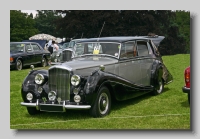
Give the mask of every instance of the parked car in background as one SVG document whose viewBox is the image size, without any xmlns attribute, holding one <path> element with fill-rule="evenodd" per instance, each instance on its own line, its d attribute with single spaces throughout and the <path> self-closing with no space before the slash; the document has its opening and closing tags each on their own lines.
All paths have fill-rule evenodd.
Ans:
<svg viewBox="0 0 200 139">
<path fill-rule="evenodd" d="M 71 42 L 65 42 L 67 43 L 63 43 L 63 49 L 65 49 L 69 47 L 69 43 Z"/>
<path fill-rule="evenodd" d="M 190 105 L 190 80 L 191 82 L 190 77 L 190 66 L 188 67 L 184 70 L 184 78 L 185 84 L 183 88 L 182 86 L 182 89 L 183 93 L 187 93 L 188 97 L 188 102 Z"/>
<path fill-rule="evenodd" d="M 21 42 L 33 42 L 38 43 L 44 50 L 45 45 L 47 42 L 47 40 L 24 40 Z"/>
<path fill-rule="evenodd" d="M 22 84 L 21 94 L 23 99 L 22 106 L 26 106 L 27 110 L 30 115 L 36 114 L 40 111 L 57 112 L 64 112 L 68 109 L 88 109 L 92 117 L 102 117 L 108 115 L 111 110 L 112 100 L 122 101 L 140 96 L 146 93 L 152 93 L 154 96 L 162 93 L 165 85 L 166 85 L 173 81 L 173 77 L 167 69 L 162 60 L 162 58 L 152 40 L 148 38 L 140 37 L 103 37 L 101 38 L 93 38 L 80 41 L 75 44 L 74 51 L 69 51 L 73 54 L 71 61 L 52 66 L 47 70 L 32 70 L 24 80 Z"/>
<path fill-rule="evenodd" d="M 20 70 L 25 66 L 36 64 L 39 64 L 44 67 L 47 65 L 47 62 L 50 58 L 50 53 L 42 48 L 38 43 L 34 42 L 11 42 L 10 45 L 10 69 L 13 69 Z"/>
<path fill-rule="evenodd" d="M 69 61 L 67 60 L 72 58 L 68 58 L 72 56 L 71 55 L 67 53 L 69 52 L 64 50 L 71 49 L 69 50 L 74 51 L 74 47 L 77 42 L 82 40 L 84 39 L 74 39 L 72 40 L 68 43 L 68 45 L 65 43 L 63 44 L 62 49 L 60 49 L 56 51 L 53 52 L 51 56 L 51 64 L 53 65 L 58 64 L 62 62 Z"/>
</svg>

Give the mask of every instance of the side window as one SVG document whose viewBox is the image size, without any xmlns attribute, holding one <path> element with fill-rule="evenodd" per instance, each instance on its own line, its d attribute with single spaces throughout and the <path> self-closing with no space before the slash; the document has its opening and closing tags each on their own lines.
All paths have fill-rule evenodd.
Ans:
<svg viewBox="0 0 200 139">
<path fill-rule="evenodd" d="M 28 52 L 33 51 L 31 46 L 32 45 L 28 44 L 26 46 L 26 51 L 30 51 Z"/>
<path fill-rule="evenodd" d="M 141 56 L 148 56 L 149 54 L 148 47 L 147 46 L 147 42 L 143 41 L 137 41 L 138 55 Z"/>
<path fill-rule="evenodd" d="M 121 50 L 120 58 L 129 58 L 137 56 L 137 51 L 136 47 L 135 42 L 128 42 L 124 44 L 123 43 Z"/>
<path fill-rule="evenodd" d="M 40 49 L 38 45 L 34 44 L 32 44 L 32 46 L 34 51 L 39 51 Z"/>
</svg>

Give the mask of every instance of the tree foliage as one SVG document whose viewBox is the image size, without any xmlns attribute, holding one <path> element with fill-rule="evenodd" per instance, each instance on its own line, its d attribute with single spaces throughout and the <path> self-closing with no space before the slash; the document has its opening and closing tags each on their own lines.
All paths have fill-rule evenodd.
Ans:
<svg viewBox="0 0 200 139">
<path fill-rule="evenodd" d="M 98 37 L 101 35 L 101 37 L 110 36 L 144 36 L 151 32 L 152 32 L 158 35 L 165 36 L 165 40 L 161 44 L 159 48 L 162 55 L 167 55 L 179 53 L 186 53 L 185 47 L 186 43 L 184 36 L 180 33 L 179 29 L 179 25 L 176 21 L 183 20 L 183 18 L 177 20 L 176 12 L 169 10 L 87 10 L 58 10 L 57 12 L 66 16 L 64 18 L 60 18 L 57 22 L 57 31 L 63 36 L 70 38 L 81 38 L 81 37 L 85 38 Z M 101 33 L 102 26 L 103 29 Z M 104 24 L 105 21 L 105 26 Z"/>
<path fill-rule="evenodd" d="M 22 11 L 15 10 L 11 10 L 10 13 L 10 41 L 21 41 L 27 39 L 32 36 L 38 33 L 38 31 L 34 26 L 35 22 L 33 18 L 25 13 L 20 12 Z"/>
<path fill-rule="evenodd" d="M 38 13 L 35 18 L 35 24 L 36 22 L 35 26 L 39 31 L 39 33 L 43 33 L 48 34 L 55 36 L 59 36 L 59 35 L 55 28 L 56 28 L 56 20 L 62 18 L 61 15 L 57 14 L 54 10 L 37 10 Z"/>
</svg>

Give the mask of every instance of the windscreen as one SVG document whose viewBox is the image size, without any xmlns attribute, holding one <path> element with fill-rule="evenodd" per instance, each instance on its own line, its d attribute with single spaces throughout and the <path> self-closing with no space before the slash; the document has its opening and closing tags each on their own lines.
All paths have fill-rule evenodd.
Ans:
<svg viewBox="0 0 200 139">
<path fill-rule="evenodd" d="M 10 52 L 15 53 L 23 52 L 24 50 L 24 48 L 25 44 L 10 44 Z"/>
<path fill-rule="evenodd" d="M 76 57 L 82 55 L 89 54 L 98 55 L 103 54 L 112 56 L 117 57 L 119 56 L 119 53 L 121 45 L 118 43 L 98 43 L 94 42 L 96 43 L 77 43 L 75 46 L 75 51 L 74 56 Z"/>
</svg>

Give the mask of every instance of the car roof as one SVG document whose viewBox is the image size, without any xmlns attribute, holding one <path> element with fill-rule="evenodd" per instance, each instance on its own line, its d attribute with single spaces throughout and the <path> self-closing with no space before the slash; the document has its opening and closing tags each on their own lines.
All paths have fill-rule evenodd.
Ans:
<svg viewBox="0 0 200 139">
<path fill-rule="evenodd" d="M 79 41 L 79 43 L 82 42 L 120 42 L 118 43 L 134 40 L 139 40 L 137 39 L 144 40 L 150 40 L 148 38 L 141 36 L 143 37 L 139 36 L 116 36 L 112 37 L 107 37 L 93 38 L 86 39 Z"/>
<path fill-rule="evenodd" d="M 9 43 L 21 44 L 30 44 L 31 43 L 38 44 L 40 43 L 34 42 L 11 42 Z"/>
</svg>

